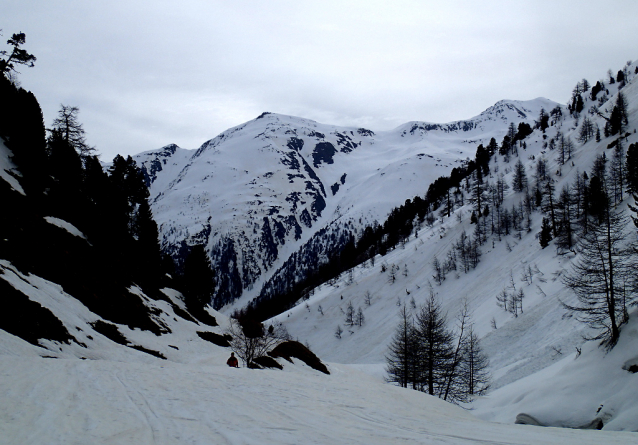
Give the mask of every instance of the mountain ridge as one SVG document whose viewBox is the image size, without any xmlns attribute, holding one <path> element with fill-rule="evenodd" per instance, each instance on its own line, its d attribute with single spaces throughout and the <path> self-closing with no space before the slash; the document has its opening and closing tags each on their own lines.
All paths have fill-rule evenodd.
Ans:
<svg viewBox="0 0 638 445">
<path fill-rule="evenodd" d="M 526 122 L 530 123 L 541 108 L 549 109 L 559 105 L 547 99 L 541 98 L 530 101 L 501 101 L 472 119 L 441 124 L 413 121 L 389 131 L 376 132 L 368 129 L 322 124 L 308 119 L 274 113 L 264 113 L 252 120 L 225 131 L 193 151 L 174 151 L 182 158 L 174 160 L 165 148 L 140 154 L 135 159 L 149 179 L 153 211 L 159 226 L 164 249 L 179 257 L 184 255 L 190 244 L 205 243 L 213 263 L 225 268 L 220 259 L 232 258 L 233 266 L 222 272 L 233 279 L 230 291 L 215 300 L 216 309 L 229 304 L 246 292 L 252 295 L 267 276 L 318 229 L 338 220 L 363 221 L 354 225 L 360 232 L 365 225 L 385 218 L 390 209 L 423 192 L 429 182 L 473 156 L 478 143 L 487 144 L 492 137 L 499 139 L 505 134 L 504 122 L 518 123 L 524 113 Z M 181 216 L 170 213 L 177 205 L 187 208 Z M 364 203 L 356 196 L 376 195 Z M 158 163 L 171 164 L 170 168 L 158 170 Z M 381 193 L 384 188 L 399 190 Z"/>
</svg>

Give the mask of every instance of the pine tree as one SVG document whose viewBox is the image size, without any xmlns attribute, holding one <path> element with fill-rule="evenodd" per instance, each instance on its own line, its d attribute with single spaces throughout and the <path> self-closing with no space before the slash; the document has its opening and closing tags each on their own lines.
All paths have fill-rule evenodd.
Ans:
<svg viewBox="0 0 638 445">
<path fill-rule="evenodd" d="M 539 115 L 539 119 L 536 124 L 537 128 L 540 128 L 543 133 L 545 133 L 545 131 L 549 126 L 549 116 L 546 111 L 542 107 Z"/>
<path fill-rule="evenodd" d="M 605 214 L 609 205 L 609 201 L 604 180 L 604 176 L 602 180 L 599 176 L 593 175 L 589 182 L 589 186 L 587 190 L 587 211 L 595 220 L 597 225 L 603 222 Z"/>
<path fill-rule="evenodd" d="M 619 92 L 616 101 L 615 105 L 612 110 L 609 120 L 609 134 L 613 135 L 622 133 L 625 127 L 628 123 L 627 101 L 623 93 Z"/>
<path fill-rule="evenodd" d="M 6 78 L 12 71 L 16 72 L 15 65 L 23 65 L 29 67 L 33 67 L 36 60 L 35 56 L 29 53 L 20 47 L 25 43 L 25 33 L 14 33 L 11 38 L 7 40 L 7 44 L 13 47 L 11 51 L 4 50 L 0 51 L 0 55 L 7 57 L 5 58 L 0 58 L 0 71 Z"/>
<path fill-rule="evenodd" d="M 137 240 L 139 260 L 138 261 L 138 270 L 142 278 L 150 282 L 155 280 L 159 281 L 163 272 L 162 261 L 162 253 L 159 242 L 159 234 L 158 229 L 147 200 L 143 200 L 140 204 L 137 211 L 135 221 L 135 229 Z"/>
</svg>

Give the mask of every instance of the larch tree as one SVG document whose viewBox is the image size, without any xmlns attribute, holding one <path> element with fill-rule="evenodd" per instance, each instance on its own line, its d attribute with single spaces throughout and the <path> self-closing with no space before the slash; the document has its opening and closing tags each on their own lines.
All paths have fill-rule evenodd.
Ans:
<svg viewBox="0 0 638 445">
<path fill-rule="evenodd" d="M 85 132 L 82 125 L 78 119 L 79 108 L 74 106 L 61 105 L 58 113 L 58 117 L 53 121 L 53 128 L 61 133 L 67 144 L 68 144 L 74 148 L 82 158 L 92 155 L 95 152 L 95 148 L 90 146 L 86 142 Z"/>
<path fill-rule="evenodd" d="M 588 325 L 594 331 L 593 335 L 587 337 L 588 340 L 600 340 L 609 349 L 613 348 L 618 340 L 620 331 L 620 326 L 628 320 L 627 307 L 631 302 L 626 296 L 624 288 L 629 278 L 635 273 L 630 260 L 630 251 L 625 248 L 626 234 L 624 230 L 628 223 L 627 218 L 607 204 L 601 223 L 592 225 L 582 238 L 578 260 L 572 264 L 572 270 L 563 276 L 563 283 L 576 294 L 577 300 L 574 304 L 562 302 L 563 307 L 576 315 L 578 320 Z"/>
<path fill-rule="evenodd" d="M 446 318 L 439 303 L 436 298 L 435 294 L 431 291 L 430 296 L 416 317 L 417 341 L 418 355 L 420 374 L 418 378 L 419 384 L 423 391 L 435 396 L 445 384 L 450 362 L 453 356 L 453 337 L 446 325 Z"/>
<path fill-rule="evenodd" d="M 490 389 L 491 376 L 489 372 L 489 361 L 481 347 L 478 336 L 474 331 L 472 323 L 470 324 L 466 339 L 464 342 L 463 356 L 460 365 L 459 373 L 461 381 L 464 386 L 464 393 L 469 402 L 475 397 L 483 395 Z"/>
<path fill-rule="evenodd" d="M 627 187 L 627 192 L 634 193 L 638 192 L 638 143 L 633 143 L 628 146 L 626 156 L 625 167 Z"/>
<path fill-rule="evenodd" d="M 528 183 L 524 165 L 520 159 L 518 159 L 514 167 L 514 175 L 512 185 L 513 190 L 516 192 L 520 192 L 526 189 Z"/>
<path fill-rule="evenodd" d="M 412 316 L 406 305 L 403 305 L 399 314 L 400 320 L 399 324 L 390 343 L 388 355 L 386 355 L 386 364 L 387 380 L 402 387 L 407 388 L 409 384 L 412 384 L 413 389 L 417 389 L 415 376 L 416 357 L 415 328 Z"/>
</svg>

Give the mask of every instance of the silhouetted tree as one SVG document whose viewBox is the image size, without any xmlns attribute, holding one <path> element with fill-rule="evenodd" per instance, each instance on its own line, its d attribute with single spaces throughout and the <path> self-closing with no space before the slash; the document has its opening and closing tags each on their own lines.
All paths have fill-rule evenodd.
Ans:
<svg viewBox="0 0 638 445">
<path fill-rule="evenodd" d="M 550 222 L 548 218 L 543 217 L 542 221 L 541 230 L 539 237 L 540 244 L 542 248 L 547 247 L 552 238 L 552 227 Z"/>
<path fill-rule="evenodd" d="M 84 157 L 92 155 L 95 151 L 95 147 L 90 147 L 86 142 L 85 132 L 82 125 L 78 120 L 79 108 L 74 106 L 61 105 L 58 116 L 53 122 L 53 128 L 60 132 L 66 143 L 75 149 L 80 156 Z"/>
<path fill-rule="evenodd" d="M 0 51 L 0 53 L 4 58 L 0 59 L 0 72 L 6 77 L 11 71 L 16 72 L 16 65 L 23 65 L 29 67 L 33 67 L 36 60 L 35 56 L 29 53 L 20 47 L 25 43 L 25 34 L 21 32 L 19 33 L 14 33 L 11 38 L 7 40 L 7 44 L 13 47 L 10 51 L 4 50 Z"/>
<path fill-rule="evenodd" d="M 202 310 L 211 303 L 212 296 L 214 289 L 214 273 L 211 267 L 210 261 L 203 245 L 195 245 L 184 262 L 183 285 L 185 300 L 188 309 L 196 311 Z"/>
</svg>

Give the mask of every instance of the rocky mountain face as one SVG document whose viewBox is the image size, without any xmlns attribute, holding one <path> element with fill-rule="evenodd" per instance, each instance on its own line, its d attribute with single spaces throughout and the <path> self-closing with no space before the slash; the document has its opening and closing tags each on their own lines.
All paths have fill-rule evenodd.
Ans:
<svg viewBox="0 0 638 445">
<path fill-rule="evenodd" d="M 213 303 L 216 309 L 235 302 L 235 306 L 244 304 L 256 295 L 265 281 L 316 234 L 321 233 L 316 261 L 321 261 L 325 252 L 342 247 L 343 234 L 355 234 L 374 221 L 383 221 L 390 210 L 415 196 L 424 194 L 430 182 L 473 157 L 479 144 L 488 144 L 491 138 L 501 141 L 510 123 L 526 122 L 533 125 L 541 109 L 550 110 L 557 105 L 545 98 L 529 101 L 501 101 L 472 119 L 444 124 L 410 122 L 390 131 L 378 132 L 367 129 L 331 126 L 300 118 L 269 113 L 264 113 L 254 120 L 228 130 L 194 150 L 185 150 L 173 145 L 137 155 L 135 159 L 144 172 L 151 194 L 151 205 L 160 230 L 163 248 L 181 262 L 194 244 L 205 244 L 218 277 Z"/>
</svg>

